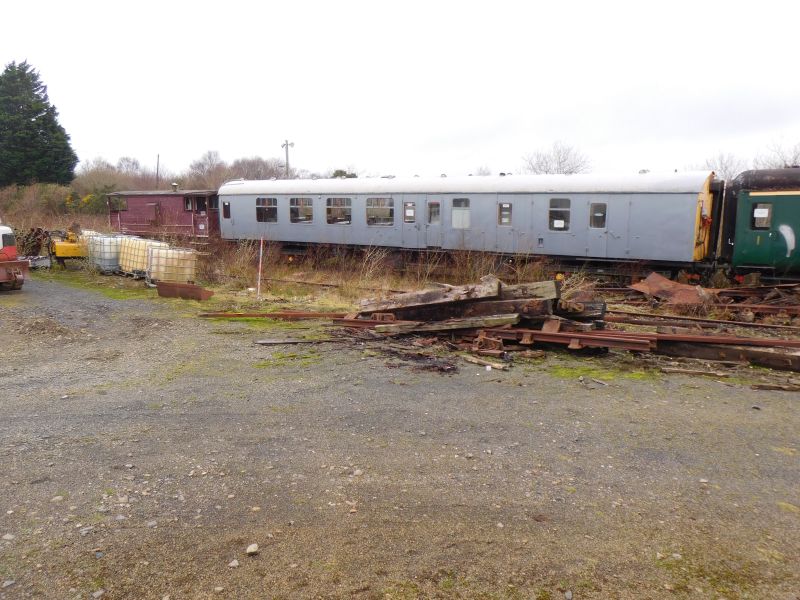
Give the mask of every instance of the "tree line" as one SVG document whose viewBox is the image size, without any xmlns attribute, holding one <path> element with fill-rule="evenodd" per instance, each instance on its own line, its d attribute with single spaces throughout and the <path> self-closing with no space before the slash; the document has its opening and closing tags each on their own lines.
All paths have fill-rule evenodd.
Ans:
<svg viewBox="0 0 800 600">
<path fill-rule="evenodd" d="M 70 137 L 58 121 L 58 111 L 50 104 L 46 88 L 37 72 L 26 62 L 11 62 L 0 75 L 0 214 L 22 210 L 43 211 L 54 216 L 69 213 L 102 213 L 106 211 L 106 194 L 116 191 L 168 189 L 173 182 L 183 189 L 216 189 L 226 181 L 234 179 L 279 179 L 288 176 L 283 159 L 254 157 L 240 158 L 228 163 L 215 151 L 208 151 L 181 172 L 159 171 L 141 165 L 137 158 L 123 157 L 113 164 L 101 157 L 85 161 L 76 172 L 78 158 L 70 143 Z M 728 179 L 749 168 L 781 168 L 800 164 L 800 143 L 790 147 L 774 144 L 750 162 L 734 154 L 721 152 L 692 167 L 713 170 L 722 178 Z M 585 173 L 591 171 L 591 161 L 578 147 L 557 140 L 551 145 L 523 157 L 520 172 L 539 174 L 566 174 Z M 324 173 L 314 173 L 292 168 L 288 174 L 289 178 L 332 177 L 356 177 L 356 173 L 341 169 Z M 491 175 L 489 167 L 478 167 L 475 175 Z"/>
</svg>

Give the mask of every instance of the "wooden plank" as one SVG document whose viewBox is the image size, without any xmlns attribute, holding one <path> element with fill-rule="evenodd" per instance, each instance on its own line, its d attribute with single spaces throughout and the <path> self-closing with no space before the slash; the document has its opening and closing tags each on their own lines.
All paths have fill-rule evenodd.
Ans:
<svg viewBox="0 0 800 600">
<path fill-rule="evenodd" d="M 552 309 L 552 301 L 548 300 L 525 299 L 519 300 L 490 300 L 475 300 L 445 304 L 438 304 L 397 309 L 393 312 L 397 319 L 415 321 L 440 321 L 448 319 L 518 313 L 523 318 L 534 318 L 550 316 Z"/>
<path fill-rule="evenodd" d="M 510 314 L 508 315 L 498 315 L 486 317 L 478 317 L 459 319 L 454 319 L 440 322 L 397 324 L 377 325 L 373 328 L 377 333 L 398 334 L 417 332 L 429 332 L 446 331 L 464 329 L 477 329 L 489 327 L 498 327 L 504 325 L 512 325 L 519 322 L 519 314 Z"/>
<path fill-rule="evenodd" d="M 500 300 L 527 299 L 537 299 L 552 300 L 560 298 L 560 283 L 555 281 L 542 281 L 540 282 L 535 282 L 512 285 L 501 284 L 500 289 Z"/>
<path fill-rule="evenodd" d="M 489 366 L 494 369 L 499 370 L 508 370 L 508 366 L 507 364 L 490 361 L 469 355 L 461 355 L 461 358 L 468 362 L 484 366 Z"/>
<path fill-rule="evenodd" d="M 399 309 L 435 304 L 442 304 L 482 298 L 495 298 L 499 296 L 500 282 L 496 277 L 492 276 L 483 277 L 480 283 L 460 286 L 451 286 L 444 288 L 431 289 L 395 295 L 385 299 L 374 299 L 362 300 L 360 304 L 361 313 L 384 312 L 393 312 Z"/>
</svg>

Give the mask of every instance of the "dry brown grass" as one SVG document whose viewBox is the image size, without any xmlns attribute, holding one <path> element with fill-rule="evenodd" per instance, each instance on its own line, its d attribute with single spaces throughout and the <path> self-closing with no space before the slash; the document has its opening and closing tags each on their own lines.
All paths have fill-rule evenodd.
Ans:
<svg viewBox="0 0 800 600">
<path fill-rule="evenodd" d="M 403 279 L 409 282 L 407 286 L 410 289 L 422 289 L 428 286 L 434 279 L 435 275 L 441 271 L 446 261 L 446 256 L 440 252 L 423 253 L 415 254 L 406 257 L 403 270 Z"/>
<path fill-rule="evenodd" d="M 579 271 L 571 274 L 562 281 L 561 290 L 561 299 L 568 300 L 578 295 L 593 291 L 595 283 L 586 273 Z"/>
<path fill-rule="evenodd" d="M 450 264 L 448 283 L 463 284 L 479 281 L 481 277 L 490 274 L 498 275 L 503 270 L 504 262 L 501 256 L 483 252 L 468 250 L 460 250 L 451 252 L 448 256 Z"/>
<path fill-rule="evenodd" d="M 501 275 L 504 282 L 511 284 L 515 284 L 540 281 L 551 279 L 555 266 L 547 257 L 524 255 L 517 255 L 506 261 Z"/>
<path fill-rule="evenodd" d="M 255 286 L 257 274 L 258 242 L 245 241 L 234 244 L 221 241 L 211 243 L 207 251 L 201 255 L 198 265 L 197 277 L 199 281 L 208 284 L 217 284 L 236 289 L 240 289 Z"/>
<path fill-rule="evenodd" d="M 0 221 L 19 230 L 24 231 L 38 227 L 50 230 L 64 230 L 77 221 L 83 229 L 106 232 L 111 230 L 107 215 L 93 214 L 65 213 L 65 200 L 71 191 L 69 187 L 52 184 L 38 184 L 29 186 L 11 186 L 0 189 Z"/>
<path fill-rule="evenodd" d="M 266 242 L 264 246 L 262 273 L 262 292 L 274 296 L 329 296 L 338 301 L 349 302 L 367 296 L 381 296 L 400 290 L 418 290 L 437 282 L 459 285 L 478 281 L 487 274 L 495 274 L 508 283 L 519 283 L 549 279 L 548 269 L 553 265 L 539 257 L 518 256 L 511 260 L 495 255 L 473 251 L 461 251 L 450 254 L 440 253 L 402 254 L 385 247 L 368 247 L 356 249 L 322 245 L 309 247 L 303 255 L 284 255 L 279 244 Z M 198 281 L 213 285 L 223 285 L 230 289 L 255 288 L 257 280 L 258 242 L 241 242 L 237 245 L 220 242 L 211 247 L 200 263 Z M 312 285 L 303 286 L 300 282 L 311 284 L 325 284 L 335 289 Z"/>
</svg>

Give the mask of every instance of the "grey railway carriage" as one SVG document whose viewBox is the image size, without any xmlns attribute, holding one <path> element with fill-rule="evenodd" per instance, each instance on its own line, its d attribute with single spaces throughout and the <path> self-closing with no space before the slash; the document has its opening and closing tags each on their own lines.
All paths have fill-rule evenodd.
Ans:
<svg viewBox="0 0 800 600">
<path fill-rule="evenodd" d="M 246 181 L 239 180 L 226 183 L 219 190 L 221 236 L 226 239 L 263 239 L 292 245 L 331 244 L 354 246 L 378 246 L 407 249 L 477 250 L 506 254 L 529 254 L 594 259 L 690 263 L 705 259 L 712 248 L 710 221 L 717 193 L 713 172 L 696 172 L 623 176 L 577 175 L 509 176 Z"/>
</svg>

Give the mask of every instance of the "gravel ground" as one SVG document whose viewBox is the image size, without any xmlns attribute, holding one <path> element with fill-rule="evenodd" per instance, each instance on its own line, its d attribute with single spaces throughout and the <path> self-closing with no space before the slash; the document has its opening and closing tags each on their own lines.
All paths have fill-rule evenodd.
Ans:
<svg viewBox="0 0 800 600">
<path fill-rule="evenodd" d="M 797 394 L 750 390 L 745 379 L 727 382 L 637 371 L 634 358 L 578 358 L 559 353 L 498 373 L 463 363 L 455 375 L 426 372 L 357 343 L 262 347 L 251 343 L 258 338 L 321 333 L 316 324 L 276 326 L 196 319 L 197 305 L 152 297 L 122 300 L 37 277 L 19 292 L 0 294 L 0 384 L 0 598 L 418 598 L 743 598 L 800 599 L 800 420 Z M 245 549 L 255 542 L 260 552 L 249 557 Z"/>
</svg>

